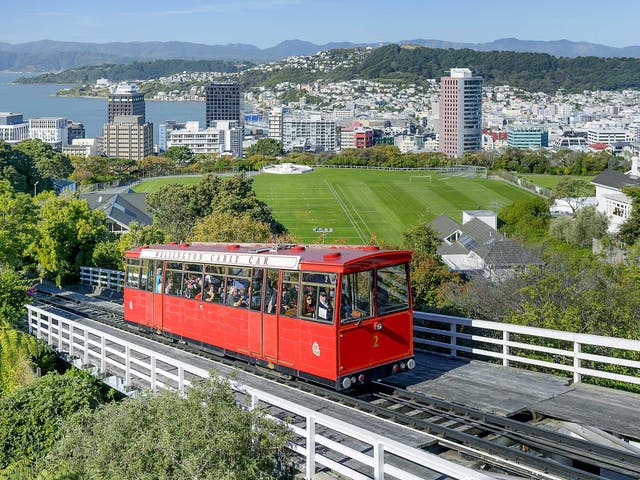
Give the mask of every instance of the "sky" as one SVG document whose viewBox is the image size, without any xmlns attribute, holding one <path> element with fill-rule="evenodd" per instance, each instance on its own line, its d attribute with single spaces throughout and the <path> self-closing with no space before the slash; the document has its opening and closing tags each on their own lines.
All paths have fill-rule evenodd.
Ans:
<svg viewBox="0 0 640 480">
<path fill-rule="evenodd" d="M 0 8 L 0 41 L 14 44 L 44 39 L 101 43 L 117 41 L 180 41 L 211 44 L 245 43 L 264 48 L 273 46 L 285 40 L 298 39 L 320 44 L 337 41 L 369 43 L 398 41 L 422 38 L 461 42 L 481 43 L 512 36 L 524 40 L 559 40 L 584 41 L 617 47 L 640 45 L 637 23 L 640 19 L 640 0 L 543 0 L 530 1 L 512 0 L 212 0 L 61 0 L 2 1 Z"/>
</svg>

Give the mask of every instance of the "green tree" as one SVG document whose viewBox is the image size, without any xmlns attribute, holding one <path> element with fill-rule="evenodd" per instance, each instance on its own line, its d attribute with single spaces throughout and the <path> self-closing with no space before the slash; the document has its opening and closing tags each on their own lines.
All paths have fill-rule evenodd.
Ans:
<svg viewBox="0 0 640 480">
<path fill-rule="evenodd" d="M 276 157 L 280 156 L 284 154 L 282 143 L 274 139 L 270 138 L 265 138 L 259 140 L 254 144 L 249 147 L 246 152 L 247 156 L 258 155 L 262 157 Z"/>
<path fill-rule="evenodd" d="M 549 208 L 545 200 L 536 196 L 535 198 L 517 201 L 510 205 L 500 210 L 498 215 L 504 224 L 501 229 L 507 234 L 511 236 L 517 236 L 525 239 L 534 238 L 541 238 L 545 236 L 547 232 L 550 218 Z"/>
<path fill-rule="evenodd" d="M 190 241 L 211 242 L 244 242 L 248 243 L 269 241 L 272 235 L 270 227 L 267 223 L 255 220 L 246 214 L 220 213 L 213 213 L 197 221 L 189 239 Z"/>
<path fill-rule="evenodd" d="M 31 158 L 38 173 L 42 179 L 64 179 L 69 177 L 73 170 L 73 167 L 69 158 L 54 149 L 48 144 L 39 139 L 30 139 L 17 143 L 13 148 L 20 151 Z M 38 184 L 38 188 L 44 191 L 45 185 Z"/>
<path fill-rule="evenodd" d="M 166 158 L 170 158 L 174 160 L 175 165 L 186 165 L 192 162 L 194 157 L 191 151 L 188 147 L 184 146 L 172 146 L 160 155 Z"/>
<path fill-rule="evenodd" d="M 419 222 L 409 227 L 403 234 L 403 246 L 414 251 L 414 252 L 425 253 L 432 256 L 436 256 L 436 251 L 442 242 L 434 230 L 429 225 L 426 219 L 421 219 Z"/>
<path fill-rule="evenodd" d="M 37 369 L 44 373 L 51 370 L 55 362 L 55 352 L 49 348 L 46 343 L 22 331 L 12 328 L 0 328 L 0 396 L 11 394 L 20 387 L 30 384 L 36 377 Z"/>
<path fill-rule="evenodd" d="M 639 186 L 634 188 L 624 188 L 623 191 L 632 198 L 632 208 L 630 216 L 621 227 L 618 235 L 621 240 L 628 245 L 632 245 L 637 242 L 640 237 L 640 190 Z"/>
<path fill-rule="evenodd" d="M 594 187 L 584 180 L 570 177 L 564 177 L 553 190 L 553 199 L 564 199 L 571 209 L 574 215 L 581 205 L 580 198 L 589 196 L 593 194 Z"/>
<path fill-rule="evenodd" d="M 72 195 L 58 196 L 50 194 L 42 197 L 42 203 L 41 214 L 38 226 L 39 234 L 39 240 L 32 245 L 40 265 L 45 276 L 54 280 L 58 284 L 78 278 L 80 266 L 90 264 L 94 249 L 97 243 L 107 239 L 108 233 L 105 223 L 107 219 L 102 211 L 92 211 L 86 202 Z"/>
<path fill-rule="evenodd" d="M 34 261 L 29 255 L 28 247 L 30 243 L 37 239 L 37 229 L 38 209 L 31 196 L 25 193 L 16 193 L 7 180 L 0 180 L 0 243 L 2 247 L 0 251 L 0 264 L 6 265 L 16 268 L 23 268 Z"/>
<path fill-rule="evenodd" d="M 45 456 L 49 450 L 60 438 L 61 421 L 82 409 L 88 407 L 93 408 L 103 400 L 97 381 L 87 373 L 72 369 L 63 375 L 51 373 L 35 380 L 28 385 L 0 398 L 0 475 L 9 473 L 8 477 L 13 478 L 10 472 L 18 470 L 18 465 L 28 469 L 39 459 Z"/>
<path fill-rule="evenodd" d="M 609 223 L 608 217 L 604 214 L 597 211 L 595 207 L 589 206 L 581 209 L 576 212 L 573 218 L 563 216 L 552 219 L 549 229 L 550 236 L 563 240 L 569 244 L 580 247 L 586 247 L 591 246 L 593 237 L 599 239 L 606 236 Z"/>
<path fill-rule="evenodd" d="M 15 328 L 24 326 L 24 308 L 29 298 L 30 285 L 28 279 L 21 273 L 10 268 L 0 266 L 0 328 Z"/>
<path fill-rule="evenodd" d="M 257 410 L 242 409 L 237 406 L 234 394 L 229 385 L 221 381 L 211 380 L 194 385 L 183 398 L 178 392 L 164 391 L 154 395 L 143 395 L 120 402 L 104 405 L 93 413 L 86 410 L 66 423 L 63 436 L 42 464 L 48 472 L 86 478 L 171 478 L 244 480 L 249 479 L 290 479 L 294 473 L 288 448 L 290 434 L 285 426 L 266 418 Z"/>
<path fill-rule="evenodd" d="M 12 147 L 1 139 L 0 141 L 0 179 L 8 180 L 16 192 L 29 193 L 33 192 L 35 183 L 41 180 L 34 165 L 33 159 L 19 150 Z"/>
<path fill-rule="evenodd" d="M 190 185 L 173 184 L 164 186 L 153 192 L 148 195 L 146 201 L 150 211 L 153 215 L 154 224 L 161 230 L 165 232 L 168 240 L 173 241 L 184 241 L 189 235 L 196 221 L 199 217 L 198 202 L 194 187 Z M 212 199 L 208 198 L 209 203 Z"/>
</svg>

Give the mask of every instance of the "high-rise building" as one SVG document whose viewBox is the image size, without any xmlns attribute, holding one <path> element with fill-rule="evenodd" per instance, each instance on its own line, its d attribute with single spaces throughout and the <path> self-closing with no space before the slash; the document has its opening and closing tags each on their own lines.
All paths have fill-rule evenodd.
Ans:
<svg viewBox="0 0 640 480">
<path fill-rule="evenodd" d="M 0 112 L 0 140 L 3 140 L 7 143 L 14 144 L 29 138 L 29 123 L 24 121 L 22 113 Z"/>
<path fill-rule="evenodd" d="M 311 152 L 330 151 L 336 151 L 338 147 L 338 143 L 339 139 L 335 120 L 326 118 L 318 114 L 307 115 L 303 114 L 296 115 L 287 115 L 282 117 L 281 138 L 277 140 L 281 141 L 284 151 L 307 151 Z M 275 138 L 271 136 L 271 122 L 270 125 L 270 138 Z"/>
<path fill-rule="evenodd" d="M 84 139 L 86 136 L 86 131 L 83 123 L 75 122 L 71 120 L 68 120 L 67 131 L 68 129 L 68 145 L 72 144 L 74 139 Z"/>
<path fill-rule="evenodd" d="M 137 91 L 136 84 L 122 84 L 117 87 L 115 92 L 108 95 L 108 124 L 114 121 L 115 116 L 129 116 L 133 115 L 142 117 L 143 124 L 145 121 L 145 107 L 144 94 Z"/>
<path fill-rule="evenodd" d="M 440 112 L 440 136 L 439 140 L 440 150 L 450 157 L 458 157 L 467 152 L 474 152 L 482 149 L 482 89 L 483 81 L 482 77 L 473 75 L 472 71 L 466 68 L 451 68 L 449 77 L 441 77 Z"/>
<path fill-rule="evenodd" d="M 112 122 L 103 125 L 103 146 L 106 156 L 116 158 L 126 158 L 138 161 L 152 154 L 153 152 L 153 125 L 150 123 L 145 123 L 143 116 L 116 116 Z"/>
<path fill-rule="evenodd" d="M 211 127 L 215 121 L 222 120 L 228 120 L 237 121 L 238 125 L 242 126 L 241 108 L 241 91 L 239 83 L 235 82 L 214 82 L 207 85 L 205 89 L 206 100 L 205 101 L 205 128 Z"/>
</svg>

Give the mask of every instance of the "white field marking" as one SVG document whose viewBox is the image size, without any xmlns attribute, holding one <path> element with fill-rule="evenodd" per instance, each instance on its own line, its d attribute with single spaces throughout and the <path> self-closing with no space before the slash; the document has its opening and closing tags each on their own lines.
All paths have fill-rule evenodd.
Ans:
<svg viewBox="0 0 640 480">
<path fill-rule="evenodd" d="M 370 237 L 371 235 L 371 230 L 366 222 L 361 215 L 359 210 L 353 205 L 353 203 L 347 195 L 345 195 L 340 187 L 336 187 L 349 205 L 351 209 L 358 217 L 360 221 L 369 234 Z M 363 239 L 364 242 L 367 239 Z"/>
<path fill-rule="evenodd" d="M 325 185 L 326 183 L 328 189 L 333 195 L 338 204 L 342 209 L 345 215 L 360 238 L 361 242 L 365 242 L 366 240 L 363 233 L 353 217 L 342 200 L 339 196 L 338 193 L 329 182 L 325 180 Z"/>
</svg>

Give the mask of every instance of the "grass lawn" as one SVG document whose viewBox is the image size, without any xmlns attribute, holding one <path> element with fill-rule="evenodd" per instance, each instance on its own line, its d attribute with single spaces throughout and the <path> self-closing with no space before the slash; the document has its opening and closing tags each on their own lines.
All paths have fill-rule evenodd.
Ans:
<svg viewBox="0 0 640 480">
<path fill-rule="evenodd" d="M 524 178 L 528 181 L 545 188 L 554 189 L 559 182 L 567 176 L 558 175 L 538 174 L 521 174 L 520 176 Z M 595 177 L 591 176 L 571 176 L 570 178 L 582 179 L 589 182 Z M 595 193 L 595 186 L 594 191 Z"/>
<path fill-rule="evenodd" d="M 160 177 L 142 181 L 141 183 L 132 188 L 136 193 L 151 193 L 165 185 L 178 183 L 181 184 L 195 184 L 199 182 L 201 178 L 201 175 L 193 175 L 195 176 Z"/>
<path fill-rule="evenodd" d="M 441 214 L 447 214 L 456 221 L 462 222 L 462 210 L 475 209 L 487 209 L 495 211 L 517 200 L 531 197 L 531 194 L 502 181 L 444 175 L 420 172 L 396 172 L 341 169 L 319 169 L 311 173 L 299 175 L 283 175 L 261 174 L 254 177 L 254 188 L 258 197 L 272 207 L 274 216 L 301 242 L 317 242 L 320 236 L 313 231 L 313 227 L 332 228 L 334 232 L 327 234 L 325 241 L 329 243 L 344 241 L 350 244 L 360 244 L 368 242 L 374 233 L 380 241 L 401 244 L 403 230 L 423 216 L 430 220 Z M 140 192 L 148 191 L 158 188 L 159 184 L 149 185 L 145 181 L 134 189 Z M 164 179 L 169 184 L 183 179 Z"/>
</svg>

